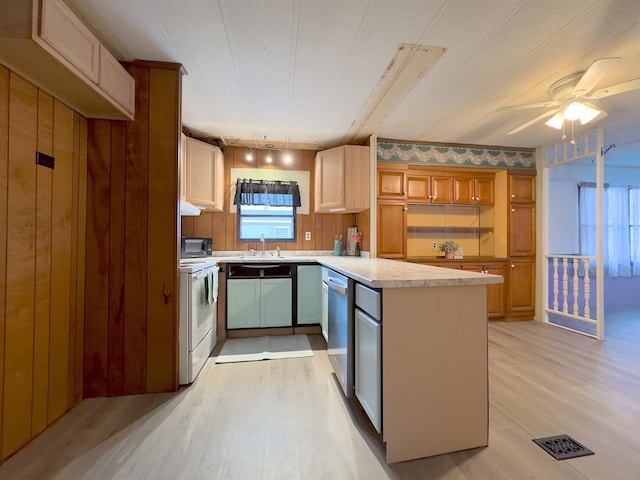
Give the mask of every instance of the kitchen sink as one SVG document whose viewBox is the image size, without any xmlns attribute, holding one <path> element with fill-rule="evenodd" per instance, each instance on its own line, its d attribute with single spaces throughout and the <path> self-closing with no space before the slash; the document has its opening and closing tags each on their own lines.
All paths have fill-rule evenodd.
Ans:
<svg viewBox="0 0 640 480">
<path fill-rule="evenodd" d="M 234 258 L 259 261 L 273 261 L 282 260 L 287 258 L 289 257 L 281 256 L 280 257 L 274 256 L 264 256 L 264 257 L 257 255 L 258 256 L 244 255 L 239 255 L 239 256 L 232 257 Z"/>
</svg>

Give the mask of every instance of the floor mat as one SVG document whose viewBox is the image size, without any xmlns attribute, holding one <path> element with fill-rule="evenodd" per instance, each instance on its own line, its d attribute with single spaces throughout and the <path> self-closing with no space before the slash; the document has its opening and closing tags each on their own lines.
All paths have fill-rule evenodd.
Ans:
<svg viewBox="0 0 640 480">
<path fill-rule="evenodd" d="M 288 335 L 284 336 L 268 336 L 230 339 L 226 340 L 221 351 L 216 360 L 216 363 L 228 363 L 278 359 L 287 358 L 308 357 L 313 355 L 308 339 L 306 335 Z"/>
<path fill-rule="evenodd" d="M 534 439 L 532 440 L 556 459 L 561 460 L 580 457 L 590 455 L 594 455 L 594 452 L 590 450 L 572 438 L 567 435 L 559 435 L 557 436 Z"/>
</svg>

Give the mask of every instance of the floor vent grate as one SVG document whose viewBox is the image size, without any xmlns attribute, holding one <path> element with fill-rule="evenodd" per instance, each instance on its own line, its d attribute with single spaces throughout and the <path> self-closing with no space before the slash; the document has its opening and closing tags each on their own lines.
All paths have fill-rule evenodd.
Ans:
<svg viewBox="0 0 640 480">
<path fill-rule="evenodd" d="M 580 457 L 590 455 L 594 455 L 594 452 L 584 446 L 572 438 L 567 435 L 560 435 L 544 438 L 533 439 L 533 441 L 556 459 L 561 460 Z"/>
</svg>

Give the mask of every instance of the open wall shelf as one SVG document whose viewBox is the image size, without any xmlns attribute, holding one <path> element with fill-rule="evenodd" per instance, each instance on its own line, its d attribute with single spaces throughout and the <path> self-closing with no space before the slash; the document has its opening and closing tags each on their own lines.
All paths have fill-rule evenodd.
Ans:
<svg viewBox="0 0 640 480">
<path fill-rule="evenodd" d="M 437 233 L 458 234 L 471 233 L 480 234 L 493 232 L 493 227 L 474 227 L 452 226 L 408 226 L 406 230 L 410 233 L 432 233 L 439 234 Z"/>
</svg>

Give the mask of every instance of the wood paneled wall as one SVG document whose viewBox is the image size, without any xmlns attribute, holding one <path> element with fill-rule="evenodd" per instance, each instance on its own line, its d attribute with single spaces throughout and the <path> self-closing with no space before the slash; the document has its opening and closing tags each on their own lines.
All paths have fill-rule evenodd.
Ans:
<svg viewBox="0 0 640 480">
<path fill-rule="evenodd" d="M 136 80 L 136 116 L 133 122 L 90 120 L 88 128 L 88 185 L 87 218 L 86 305 L 84 366 L 84 396 L 89 397 L 170 391 L 177 390 L 177 313 L 178 218 L 178 157 L 180 137 L 181 69 L 179 65 L 154 62 L 135 62 L 127 67 Z"/>
<path fill-rule="evenodd" d="M 255 160 L 250 163 L 245 160 L 248 148 L 240 147 L 226 147 L 224 151 L 225 187 L 224 212 L 204 212 L 198 217 L 182 217 L 182 235 L 212 237 L 214 250 L 225 251 L 238 251 L 262 248 L 257 242 L 240 242 L 237 237 L 237 214 L 229 212 L 231 180 L 230 168 L 252 168 L 310 171 L 310 211 L 308 215 L 298 214 L 296 221 L 296 242 L 266 242 L 265 249 L 272 250 L 279 246 L 282 250 L 332 250 L 335 235 L 343 235 L 345 239 L 347 228 L 357 224 L 360 230 L 365 231 L 364 250 L 368 249 L 367 233 L 369 229 L 368 211 L 356 215 L 350 214 L 314 214 L 314 177 L 315 151 L 305 150 L 290 150 L 291 162 L 286 164 L 279 159 L 285 152 L 270 152 L 275 158 L 275 162 L 271 164 L 266 163 L 265 159 L 270 150 L 264 149 L 253 149 Z M 305 240 L 305 232 L 311 232 L 311 240 Z"/>
<path fill-rule="evenodd" d="M 86 119 L 21 77 L 0 65 L 0 413 L 0 448 L 2 461 L 15 452 L 81 400 L 82 386 L 86 173 L 86 150 L 87 124 Z M 55 169 L 51 169 L 35 164 L 36 150 L 55 157 Z"/>
</svg>

